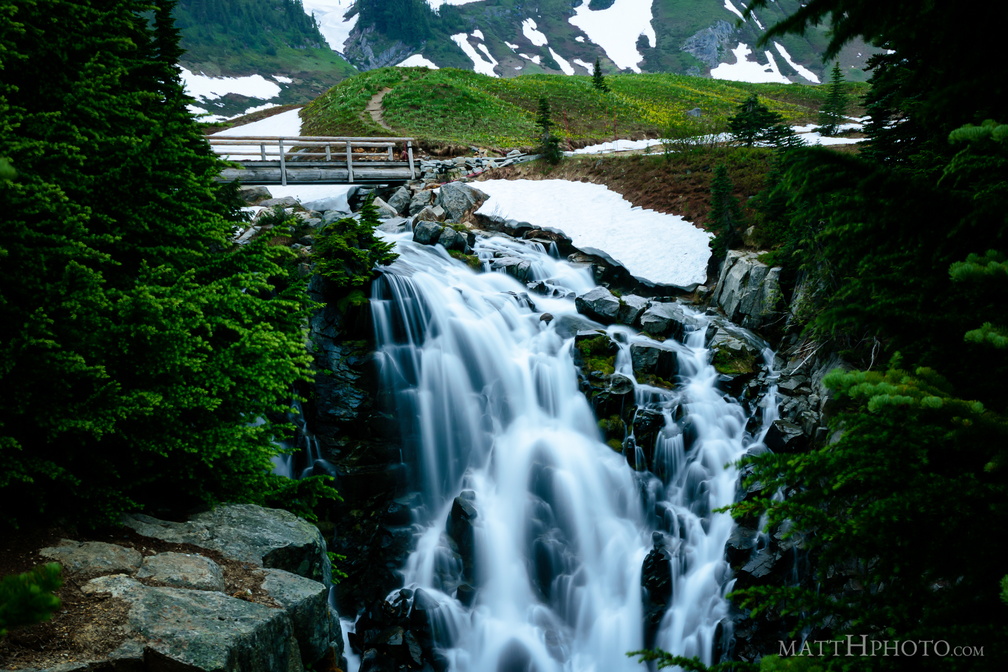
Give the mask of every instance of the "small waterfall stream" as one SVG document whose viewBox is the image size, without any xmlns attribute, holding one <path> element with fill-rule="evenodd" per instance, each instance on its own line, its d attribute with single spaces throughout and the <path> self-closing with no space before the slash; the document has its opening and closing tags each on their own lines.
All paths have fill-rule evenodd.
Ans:
<svg viewBox="0 0 1008 672">
<path fill-rule="evenodd" d="M 765 405 L 762 431 L 749 435 L 745 409 L 719 391 L 701 328 L 689 335 L 685 344 L 666 342 L 677 354 L 679 372 L 674 390 L 635 384 L 636 405 L 662 419 L 655 446 L 638 448 L 637 460 L 650 459 L 650 470 L 633 470 L 625 457 L 604 443 L 593 411 L 579 388 L 572 353 L 575 333 L 590 326 L 575 310 L 573 297 L 595 286 L 588 272 L 560 260 L 540 246 L 497 237 L 479 240 L 475 249 L 480 258 L 513 257 L 529 265 L 529 280 L 543 283 L 549 295 L 528 295 L 526 286 L 504 273 L 476 272 L 438 248 L 416 245 L 404 237 L 397 239 L 400 257 L 375 284 L 372 306 L 383 385 L 392 393 L 406 444 L 404 457 L 422 494 L 414 513 L 418 539 L 404 571 L 406 587 L 420 589 L 438 604 L 430 613 L 436 644 L 452 670 L 459 672 L 615 672 L 643 669 L 626 652 L 652 646 L 713 663 L 726 621 L 731 576 L 723 552 L 733 524 L 728 515 L 714 511 L 733 502 L 738 474 L 731 464 L 761 439 L 774 405 Z M 672 581 L 670 602 L 650 630 L 644 626 L 647 606 L 642 589 L 642 565 L 651 552 L 669 559 Z M 624 326 L 606 329 L 618 346 L 616 371 L 632 378 L 630 346 L 649 340 Z"/>
</svg>

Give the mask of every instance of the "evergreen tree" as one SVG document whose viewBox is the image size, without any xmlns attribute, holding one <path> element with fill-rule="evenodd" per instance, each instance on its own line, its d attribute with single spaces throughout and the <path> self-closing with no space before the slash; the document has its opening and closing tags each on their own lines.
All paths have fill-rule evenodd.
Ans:
<svg viewBox="0 0 1008 672">
<path fill-rule="evenodd" d="M 551 110 L 548 100 L 544 97 L 539 97 L 538 112 L 536 118 L 536 123 L 540 128 L 539 146 L 538 151 L 548 163 L 555 165 L 561 161 L 563 154 L 559 144 L 559 138 L 552 133 L 553 123 L 551 117 Z"/>
<path fill-rule="evenodd" d="M 593 84 L 594 88 L 602 92 L 608 92 L 609 90 L 607 83 L 606 83 L 601 69 L 599 57 L 595 59 L 593 73 Z"/>
<path fill-rule="evenodd" d="M 760 102 L 756 94 L 751 94 L 738 106 L 736 114 L 728 118 L 728 123 L 730 131 L 737 141 L 745 146 L 750 147 L 756 144 L 769 144 L 777 147 L 794 145 L 794 134 L 781 115 L 770 110 Z"/>
<path fill-rule="evenodd" d="M 0 205 L 8 215 L 0 234 L 0 454 L 6 467 L 0 475 L 1 525 L 25 524 L 41 516 L 97 524 L 129 509 L 181 510 L 219 500 L 260 501 L 283 484 L 270 473 L 295 382 L 309 375 L 302 330 L 307 308 L 289 251 L 258 242 L 238 249 L 229 241 L 240 220 L 233 188 L 215 183 L 220 166 L 189 113 L 174 63 L 178 50 L 169 21 L 170 3 L 150 5 L 134 0 L 49 0 L 45 2 L 0 0 L 0 13 L 12 20 L 0 22 L 0 150 L 18 170 L 15 180 L 0 182 Z"/>
<path fill-rule="evenodd" d="M 723 260 L 729 250 L 736 242 L 738 238 L 738 231 L 743 222 L 741 210 L 738 201 L 733 194 L 734 187 L 728 173 L 726 165 L 722 163 L 716 166 L 714 176 L 711 183 L 711 204 L 708 216 L 709 226 L 715 237 L 711 245 L 712 251 L 712 260 L 718 261 Z"/>
<path fill-rule="evenodd" d="M 820 133 L 827 136 L 833 136 L 837 134 L 839 126 L 843 124 L 847 109 L 847 95 L 844 85 L 844 77 L 839 62 L 835 62 L 831 72 L 831 78 L 827 98 L 819 114 Z"/>
</svg>

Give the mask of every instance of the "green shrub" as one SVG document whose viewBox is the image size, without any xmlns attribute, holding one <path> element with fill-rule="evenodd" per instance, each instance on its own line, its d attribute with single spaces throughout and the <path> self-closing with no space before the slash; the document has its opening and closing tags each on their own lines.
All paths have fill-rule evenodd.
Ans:
<svg viewBox="0 0 1008 672">
<path fill-rule="evenodd" d="M 5 636 L 10 628 L 38 623 L 48 620 L 61 605 L 60 599 L 52 593 L 62 585 L 61 566 L 57 563 L 48 563 L 21 574 L 4 577 L 0 582 L 0 637 Z"/>
</svg>

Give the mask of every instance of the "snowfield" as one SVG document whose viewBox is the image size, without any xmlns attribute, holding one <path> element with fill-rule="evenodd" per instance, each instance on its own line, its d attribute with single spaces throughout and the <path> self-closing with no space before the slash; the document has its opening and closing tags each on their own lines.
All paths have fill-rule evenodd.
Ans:
<svg viewBox="0 0 1008 672">
<path fill-rule="evenodd" d="M 705 281 L 711 235 L 677 215 L 668 215 L 635 207 L 621 195 L 601 185 L 563 180 L 492 180 L 472 184 L 490 196 L 477 212 L 528 223 L 544 229 L 561 232 L 570 238 L 574 246 L 587 252 L 599 254 L 624 267 L 635 277 L 645 283 L 690 288 Z"/>
<path fill-rule="evenodd" d="M 621 69 L 630 69 L 635 72 L 640 72 L 638 65 L 644 58 L 636 48 L 638 38 L 643 34 L 647 39 L 650 47 L 656 47 L 656 34 L 651 24 L 652 16 L 651 1 L 643 2 L 639 0 L 616 0 L 610 8 L 602 10 L 590 10 L 588 0 L 584 0 L 575 8 L 576 16 L 569 18 L 569 23 L 581 29 L 593 43 L 599 45 L 614 64 Z"/>
</svg>

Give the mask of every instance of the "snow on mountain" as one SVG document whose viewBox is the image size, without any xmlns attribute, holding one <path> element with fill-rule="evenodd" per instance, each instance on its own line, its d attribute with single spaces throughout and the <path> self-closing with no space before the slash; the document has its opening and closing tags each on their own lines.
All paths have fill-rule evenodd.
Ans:
<svg viewBox="0 0 1008 672">
<path fill-rule="evenodd" d="M 644 56 L 637 50 L 637 39 L 642 35 L 646 37 L 650 47 L 656 47 L 656 35 L 651 23 L 652 17 L 652 0 L 616 0 L 609 8 L 601 10 L 590 10 L 588 0 L 583 0 L 579 6 L 575 7 L 575 15 L 569 19 L 569 23 L 579 28 L 587 35 L 589 40 L 601 47 L 610 60 L 621 69 L 629 69 L 635 72 L 641 72 L 639 65 Z"/>
<path fill-rule="evenodd" d="M 470 59 L 473 64 L 473 70 L 478 73 L 494 77 L 499 77 L 494 68 L 498 65 L 498 61 L 491 55 L 476 33 L 482 34 L 477 31 L 472 34 L 460 33 L 451 36 L 452 41 L 455 42 Z M 470 42 L 470 38 L 480 40 L 480 42 L 475 48 Z"/>
<path fill-rule="evenodd" d="M 320 31 L 331 48 L 336 51 L 342 53 L 346 42 L 358 19 L 356 13 L 349 19 L 345 19 L 345 15 L 352 7 L 356 0 L 302 0 L 305 12 L 310 15 L 314 15 L 319 24 Z"/>
<path fill-rule="evenodd" d="M 747 57 L 753 53 L 749 46 L 741 42 L 731 51 L 735 57 L 735 63 L 722 63 L 710 70 L 710 76 L 715 79 L 719 79 L 757 83 L 790 83 L 789 79 L 781 74 L 773 55 L 770 51 L 763 52 L 767 58 L 767 64 L 763 65 L 756 61 L 750 61 Z"/>
<path fill-rule="evenodd" d="M 426 67 L 430 69 L 439 69 L 439 67 L 433 62 L 419 54 L 415 54 L 402 61 L 397 64 L 398 67 Z"/>
</svg>

